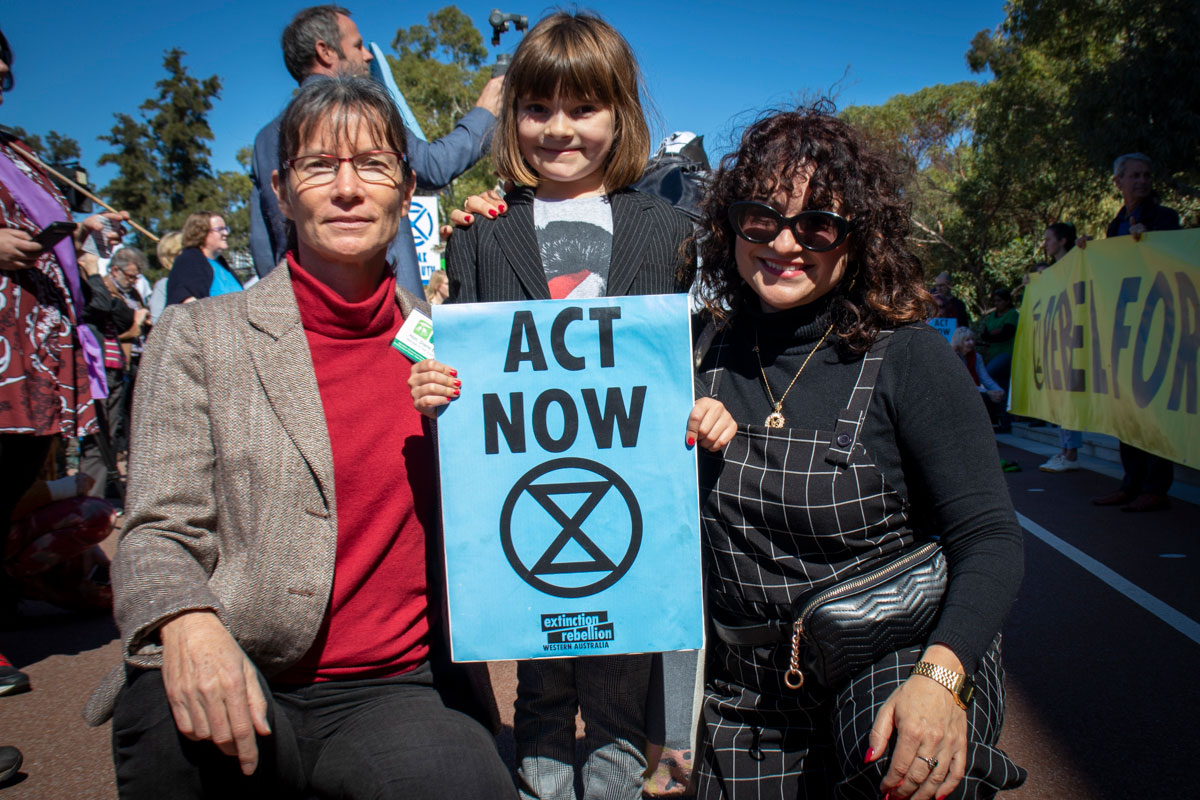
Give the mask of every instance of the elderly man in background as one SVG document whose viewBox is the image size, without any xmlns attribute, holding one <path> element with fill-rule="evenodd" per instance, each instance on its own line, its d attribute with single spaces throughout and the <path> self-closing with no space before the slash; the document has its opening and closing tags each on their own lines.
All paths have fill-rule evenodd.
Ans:
<svg viewBox="0 0 1200 800">
<path fill-rule="evenodd" d="M 970 319 L 963 301 L 953 295 L 951 278 L 948 273 L 942 272 L 934 278 L 933 290 L 940 309 L 938 317 L 953 318 L 957 320 L 957 327 L 970 327 Z"/>
<path fill-rule="evenodd" d="M 1130 153 L 1117 158 L 1114 163 L 1114 183 L 1122 195 L 1123 206 L 1107 227 L 1107 238 L 1131 234 L 1137 242 L 1146 231 L 1179 230 L 1181 226 L 1178 212 L 1157 202 L 1153 189 L 1152 162 L 1146 154 Z M 1092 499 L 1093 504 L 1103 506 L 1121 506 L 1124 512 L 1142 512 L 1162 510 L 1170 507 L 1168 493 L 1173 480 L 1173 462 L 1139 449 L 1122 441 L 1119 447 L 1124 474 L 1120 487 L 1115 492 Z M 1084 248 L 1089 237 L 1083 236 L 1078 241 L 1078 246 Z"/>
<path fill-rule="evenodd" d="M 301 86 L 341 74 L 367 76 L 373 59 L 347 9 L 334 5 L 321 5 L 300 10 L 282 34 L 283 55 L 288 70 Z M 417 177 L 417 188 L 430 191 L 441 189 L 480 159 L 499 113 L 502 78 L 490 79 L 473 107 L 448 135 L 428 143 L 406 129 L 409 162 Z M 252 162 L 251 247 L 256 271 L 261 278 L 281 262 L 287 249 L 285 221 L 271 188 L 271 173 L 277 166 L 280 118 L 276 118 L 260 131 L 255 140 Z M 422 283 L 410 226 L 402 223 L 386 254 L 400 285 L 417 295 L 422 295 Z"/>
</svg>

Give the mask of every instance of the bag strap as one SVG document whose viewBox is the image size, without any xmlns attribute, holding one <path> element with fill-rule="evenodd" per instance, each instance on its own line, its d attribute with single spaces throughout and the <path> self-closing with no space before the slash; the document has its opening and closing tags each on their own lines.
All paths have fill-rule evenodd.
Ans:
<svg viewBox="0 0 1200 800">
<path fill-rule="evenodd" d="M 878 375 L 892 331 L 881 331 L 861 362 L 860 373 L 848 404 L 839 416 L 830 445 L 825 456 L 826 462 L 843 468 L 848 466 L 855 446 L 859 437 L 873 393 Z"/>
</svg>

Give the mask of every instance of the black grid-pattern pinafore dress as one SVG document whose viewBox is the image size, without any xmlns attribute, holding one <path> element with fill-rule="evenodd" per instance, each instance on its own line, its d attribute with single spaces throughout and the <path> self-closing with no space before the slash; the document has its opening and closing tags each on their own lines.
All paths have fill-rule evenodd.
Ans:
<svg viewBox="0 0 1200 800">
<path fill-rule="evenodd" d="M 734 625 L 790 619 L 793 599 L 811 589 L 836 583 L 884 562 L 919 539 L 909 524 L 908 502 L 887 481 L 859 441 L 891 332 L 883 332 L 860 362 L 858 379 L 833 431 L 739 423 L 737 435 L 721 454 L 704 454 L 701 461 L 702 519 L 709 614 Z M 710 635 L 701 756 L 696 765 L 699 798 L 815 798 L 880 798 L 878 786 L 886 769 L 887 757 L 864 766 L 867 738 L 879 707 L 905 679 L 925 648 L 923 643 L 887 656 L 834 693 L 809 681 L 799 690 L 788 689 L 783 682 L 789 659 L 788 643 L 763 647 L 732 646 Z M 1020 785 L 1025 773 L 994 747 L 1003 721 L 1003 691 L 998 636 L 976 671 L 977 692 L 969 710 L 968 774 L 952 798 L 990 797 L 997 789 Z M 725 360 L 737 337 L 727 331 L 716 334 L 702 364 L 700 382 L 709 395 L 719 399 Z"/>
</svg>

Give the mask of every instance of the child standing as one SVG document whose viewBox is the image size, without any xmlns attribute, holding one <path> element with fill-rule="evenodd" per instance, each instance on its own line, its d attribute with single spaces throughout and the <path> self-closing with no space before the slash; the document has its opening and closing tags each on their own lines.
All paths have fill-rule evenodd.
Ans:
<svg viewBox="0 0 1200 800">
<path fill-rule="evenodd" d="M 591 15 L 558 13 L 543 20 L 522 41 L 507 72 L 500 116 L 493 146 L 499 174 L 518 186 L 506 196 L 506 213 L 454 233 L 446 250 L 451 303 L 674 293 L 685 289 L 676 278 L 680 247 L 691 225 L 665 202 L 628 188 L 640 177 L 649 153 L 649 135 L 639 98 L 639 70 L 629 44 L 608 24 Z M 649 654 L 520 661 L 514 724 L 521 797 L 560 800 L 574 798 L 575 714 L 579 710 L 586 727 L 582 775 L 585 798 L 639 798 L 645 767 L 645 707 L 651 663 Z M 421 362 L 411 378 L 418 407 L 429 414 L 456 394 L 449 369 L 435 362 Z M 732 432 L 702 400 L 688 424 L 689 445 L 697 438 L 702 446 L 724 446 Z"/>
</svg>

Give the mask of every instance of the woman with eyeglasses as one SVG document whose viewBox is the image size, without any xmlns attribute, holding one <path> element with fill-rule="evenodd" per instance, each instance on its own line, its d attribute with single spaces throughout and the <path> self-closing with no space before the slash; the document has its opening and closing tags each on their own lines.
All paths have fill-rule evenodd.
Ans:
<svg viewBox="0 0 1200 800">
<path fill-rule="evenodd" d="M 168 277 L 166 305 L 173 305 L 239 291 L 243 288 L 222 254 L 228 247 L 229 228 L 218 214 L 207 211 L 197 211 L 188 216 L 183 226 L 181 244 L 183 248 L 175 260 Z"/>
<path fill-rule="evenodd" d="M 441 639 L 435 463 L 429 425 L 408 399 L 411 362 L 390 343 L 403 322 L 426 304 L 397 285 L 386 251 L 406 216 L 416 178 L 407 164 L 404 126 L 387 91 L 368 79 L 345 77 L 302 86 L 281 118 L 278 167 L 271 181 L 288 224 L 287 263 L 245 291 L 167 307 L 147 345 L 134 413 L 126 526 L 113 570 L 114 608 L 128 664 L 112 717 L 118 793 L 122 799 L 171 797 L 512 798 L 516 791 L 486 726 L 498 723 L 485 665 L 450 665 Z M 116 685 L 94 699 L 89 719 L 102 721 Z M 220 219 L 207 214 L 203 246 L 222 236 Z"/>
<path fill-rule="evenodd" d="M 696 237 L 701 266 L 689 269 L 705 307 L 706 327 L 698 337 L 699 385 L 738 420 L 737 436 L 721 453 L 699 453 L 708 606 L 712 620 L 698 783 L 700 798 L 976 798 L 1019 785 L 1026 775 L 995 747 L 1004 713 L 999 631 L 1022 575 L 1022 545 L 987 416 L 957 358 L 940 334 L 920 322 L 933 310 L 918 260 L 907 248 L 908 215 L 889 167 L 855 130 L 820 107 L 771 115 L 750 126 L 714 177 Z M 923 582 L 894 585 L 919 573 Z"/>
</svg>

